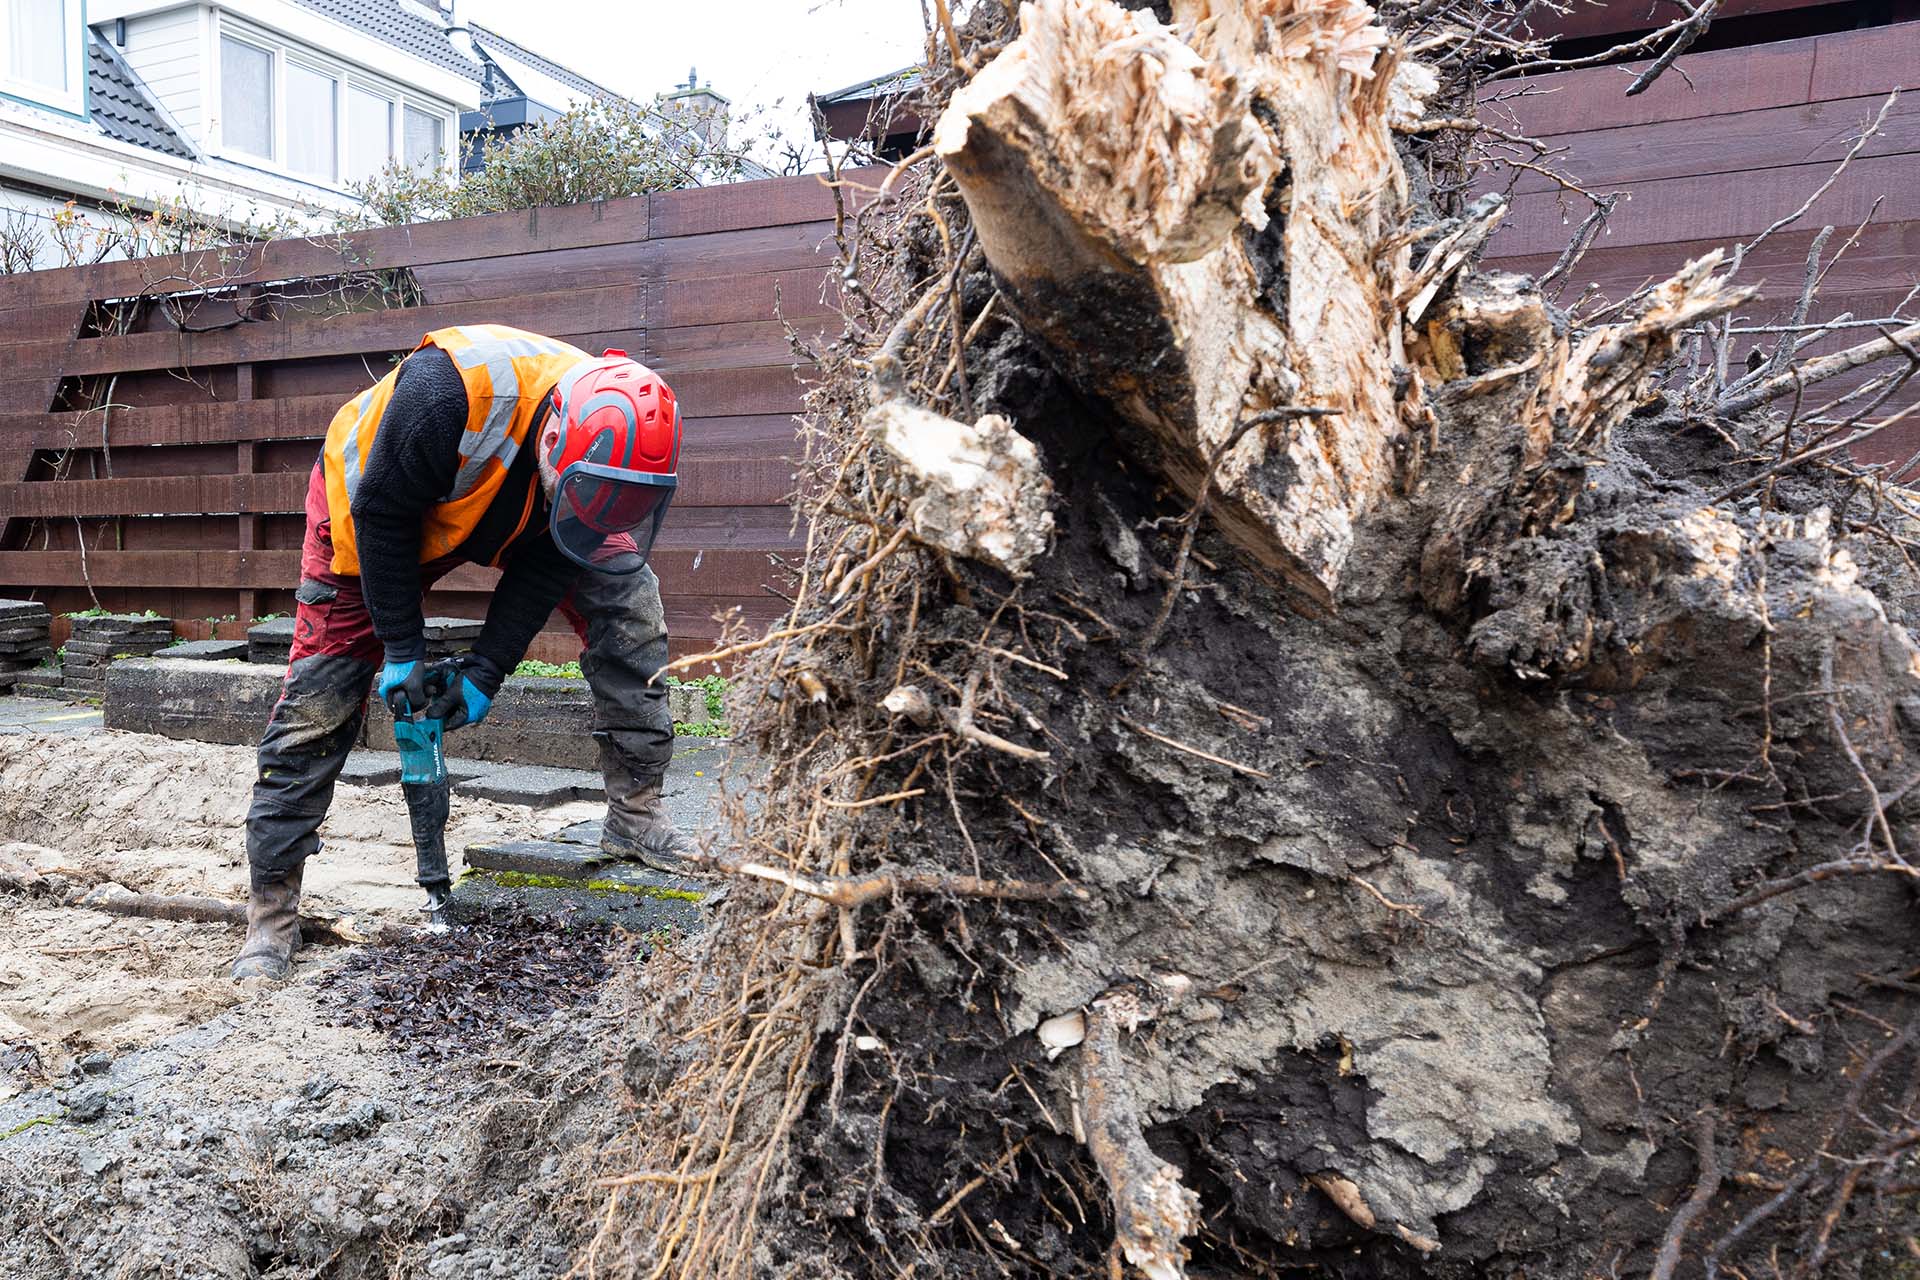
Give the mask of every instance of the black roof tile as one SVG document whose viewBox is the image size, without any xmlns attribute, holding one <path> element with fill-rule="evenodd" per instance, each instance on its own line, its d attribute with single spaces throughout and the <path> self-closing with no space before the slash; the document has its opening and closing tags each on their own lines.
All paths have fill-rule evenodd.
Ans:
<svg viewBox="0 0 1920 1280">
<path fill-rule="evenodd" d="M 193 150 L 172 128 L 141 82 L 108 43 L 90 32 L 88 44 L 88 72 L 89 106 L 92 119 L 109 137 L 184 159 L 195 159 Z"/>
<path fill-rule="evenodd" d="M 296 0 L 304 7 L 327 16 L 451 71 L 477 81 L 482 77 L 478 65 L 454 48 L 443 25 L 399 0 Z"/>
</svg>

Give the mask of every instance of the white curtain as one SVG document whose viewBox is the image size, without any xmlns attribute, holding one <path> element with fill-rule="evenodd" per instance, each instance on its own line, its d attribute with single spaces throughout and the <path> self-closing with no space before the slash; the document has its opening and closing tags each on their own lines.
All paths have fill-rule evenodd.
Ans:
<svg viewBox="0 0 1920 1280">
<path fill-rule="evenodd" d="M 273 159 L 272 69 L 273 55 L 266 50 L 223 36 L 221 43 L 221 133 L 225 147 L 265 159 Z"/>
<path fill-rule="evenodd" d="M 443 147 L 441 118 L 408 107 L 405 112 L 404 129 L 404 160 L 409 167 L 434 166 L 440 164 Z"/>
<path fill-rule="evenodd" d="M 10 78 L 64 92 L 69 88 L 67 51 L 66 0 L 5 0 L 8 23 L 9 50 L 8 69 Z"/>
<path fill-rule="evenodd" d="M 336 80 L 289 61 L 286 87 L 288 166 L 292 171 L 332 182 L 337 174 L 336 142 L 337 138 Z"/>
<path fill-rule="evenodd" d="M 390 160 L 392 152 L 392 103 L 384 97 L 354 86 L 349 91 L 348 123 L 349 181 L 363 181 L 377 174 Z"/>
</svg>

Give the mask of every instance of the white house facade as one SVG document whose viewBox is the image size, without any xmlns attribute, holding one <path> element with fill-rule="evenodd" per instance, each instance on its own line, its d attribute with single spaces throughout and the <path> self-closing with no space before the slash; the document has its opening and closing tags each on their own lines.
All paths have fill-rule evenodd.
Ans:
<svg viewBox="0 0 1920 1280">
<path fill-rule="evenodd" d="M 463 125 L 471 132 L 540 119 L 613 92 L 484 28 L 461 23 L 454 0 L 0 0 L 0 217 L 53 219 L 71 200 L 85 207 L 129 201 L 144 209 L 179 201 L 199 214 L 239 226 L 325 219 L 355 207 L 348 188 L 392 163 L 457 169 Z"/>
</svg>

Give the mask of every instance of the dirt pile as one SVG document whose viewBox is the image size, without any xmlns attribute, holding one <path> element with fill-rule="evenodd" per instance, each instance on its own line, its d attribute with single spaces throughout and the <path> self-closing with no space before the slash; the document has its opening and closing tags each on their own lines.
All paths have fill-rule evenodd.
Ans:
<svg viewBox="0 0 1920 1280">
<path fill-rule="evenodd" d="M 568 1198 L 576 1184 L 557 1155 L 617 1122 L 625 980 L 610 992 L 607 932 L 511 922 L 424 939 L 403 932 L 418 913 L 404 805 L 398 794 L 342 786 L 309 880 L 321 905 L 398 935 L 366 950 L 320 947 L 303 951 L 292 986 L 244 992 L 225 979 L 240 933 L 226 926 L 132 919 L 61 904 L 104 880 L 151 892 L 245 896 L 240 830 L 252 769 L 251 752 L 121 734 L 80 737 L 0 736 L 0 830 L 14 842 L 0 845 L 0 1240 L 0 1276 L 221 1277 L 285 1276 L 560 1276 L 579 1242 Z M 464 800 L 456 806 L 452 844 L 525 838 L 598 811 L 587 804 L 544 813 Z"/>
</svg>

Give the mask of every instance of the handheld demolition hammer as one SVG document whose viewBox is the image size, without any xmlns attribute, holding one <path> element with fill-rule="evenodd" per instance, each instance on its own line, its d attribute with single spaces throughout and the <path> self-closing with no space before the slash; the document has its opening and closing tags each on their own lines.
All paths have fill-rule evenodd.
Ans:
<svg viewBox="0 0 1920 1280">
<path fill-rule="evenodd" d="M 444 755 L 445 720 L 427 716 L 425 707 L 414 709 L 404 689 L 396 688 L 387 693 L 387 703 L 394 716 L 394 731 L 402 766 L 401 780 L 416 852 L 416 879 L 427 895 L 428 931 L 443 932 L 448 928 L 448 903 L 451 887 L 444 832 L 450 815 L 450 785 Z M 431 665 L 426 672 L 428 705 L 456 686 L 460 677 L 457 662 L 449 660 Z"/>
</svg>

